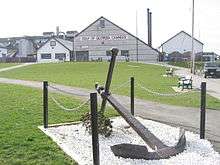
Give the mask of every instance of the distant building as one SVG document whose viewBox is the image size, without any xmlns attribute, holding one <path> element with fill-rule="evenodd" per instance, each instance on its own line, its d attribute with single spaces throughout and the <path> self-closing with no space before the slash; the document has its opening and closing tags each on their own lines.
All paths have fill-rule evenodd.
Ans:
<svg viewBox="0 0 220 165">
<path fill-rule="evenodd" d="M 143 41 L 120 27 L 102 16 L 79 33 L 76 31 L 68 31 L 65 33 L 59 30 L 59 27 L 56 28 L 56 32 L 43 32 L 43 36 L 28 36 L 22 37 L 0 38 L 0 42 L 8 46 L 8 57 L 12 58 L 17 57 L 21 58 L 26 57 L 36 57 L 38 62 L 68 61 L 83 61 L 102 60 L 106 61 L 110 59 L 111 52 L 110 51 L 112 47 L 116 47 L 119 49 L 119 53 L 117 59 L 127 61 L 141 61 L 156 62 L 159 58 L 160 52 L 147 44 Z"/>
<path fill-rule="evenodd" d="M 167 54 L 170 54 L 174 52 L 178 52 L 182 54 L 186 52 L 191 52 L 192 48 L 192 40 L 191 35 L 190 35 L 184 31 L 182 31 L 176 34 L 176 35 L 172 37 L 162 44 L 161 43 L 160 49 L 161 47 L 161 52 L 163 52 Z M 201 52 L 203 52 L 203 46 L 204 44 L 200 41 L 194 38 L 194 48 L 195 54 Z"/>
<path fill-rule="evenodd" d="M 201 56 L 201 60 L 205 62 L 214 62 L 218 60 L 219 59 L 219 55 L 213 52 L 204 52 L 197 54 Z"/>
<path fill-rule="evenodd" d="M 32 40 L 25 38 L 21 38 L 23 39 L 18 40 L 18 52 L 17 57 L 25 57 L 33 55 L 35 52 L 36 54 L 36 48 L 34 46 L 34 42 Z"/>
<path fill-rule="evenodd" d="M 109 59 L 111 54 L 110 51 L 112 47 L 117 47 L 119 50 L 119 54 L 117 58 L 119 60 L 126 60 L 137 61 L 135 60 L 143 61 L 156 62 L 159 56 L 159 52 L 135 36 L 120 27 L 107 19 L 103 17 L 101 17 L 95 21 L 75 36 L 74 43 L 74 54 L 73 59 L 80 61 L 83 59 L 94 60 L 98 59 L 107 60 Z"/>
<path fill-rule="evenodd" d="M 2 46 L 0 46 L 0 59 L 2 57 L 6 57 L 7 55 L 7 48 Z"/>
<path fill-rule="evenodd" d="M 52 37 L 46 41 L 39 49 L 38 47 L 37 54 L 37 62 L 51 62 L 66 61 L 70 61 L 70 57 L 72 53 L 73 47 L 73 42 L 66 40 L 61 39 L 56 37 Z"/>
</svg>

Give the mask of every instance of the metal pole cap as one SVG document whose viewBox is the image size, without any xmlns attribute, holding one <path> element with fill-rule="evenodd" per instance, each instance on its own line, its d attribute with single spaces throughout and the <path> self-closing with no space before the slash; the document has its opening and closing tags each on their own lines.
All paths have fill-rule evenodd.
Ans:
<svg viewBox="0 0 220 165">
<path fill-rule="evenodd" d="M 112 48 L 111 51 L 112 55 L 117 56 L 117 55 L 119 51 L 120 50 L 116 48 Z"/>
</svg>

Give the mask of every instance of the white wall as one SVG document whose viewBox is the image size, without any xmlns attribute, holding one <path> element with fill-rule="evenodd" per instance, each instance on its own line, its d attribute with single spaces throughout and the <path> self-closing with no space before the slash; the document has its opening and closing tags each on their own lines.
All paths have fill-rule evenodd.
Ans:
<svg viewBox="0 0 220 165">
<path fill-rule="evenodd" d="M 0 48 L 0 57 L 2 57 L 2 53 L 4 56 L 4 53 L 7 57 L 7 49 L 5 48 Z"/>
<path fill-rule="evenodd" d="M 37 51 L 37 61 L 40 62 L 57 62 L 60 60 L 56 59 L 55 58 L 55 54 L 58 53 L 64 53 L 66 54 L 66 58 L 65 61 L 70 61 L 70 51 L 67 49 L 62 45 L 54 39 L 52 39 L 49 41 Z M 47 54 L 47 53 L 51 54 L 51 59 L 41 59 L 41 54 Z M 55 41 L 56 42 L 56 46 L 50 46 L 50 42 L 52 41 Z"/>
<path fill-rule="evenodd" d="M 173 53 L 171 52 L 177 51 L 181 53 L 187 52 L 192 50 L 192 44 L 191 37 L 186 34 L 182 32 L 183 33 L 181 33 L 175 37 L 170 40 L 162 46 L 162 51 L 168 54 Z M 194 41 L 194 49 L 195 53 L 202 52 L 203 52 L 203 45 L 197 41 L 195 39 Z"/>
<path fill-rule="evenodd" d="M 74 50 L 77 51 L 89 51 L 89 58 L 92 59 L 90 58 L 96 59 L 101 57 L 103 60 L 107 60 L 111 57 L 106 56 L 106 51 L 111 50 L 112 47 L 117 47 L 120 51 L 122 50 L 128 50 L 129 52 L 129 57 L 131 61 L 136 61 L 136 47 L 137 39 L 133 36 L 120 28 L 116 26 L 109 21 L 104 18 L 101 18 L 94 23 L 84 31 L 75 37 L 74 44 Z M 141 61 L 156 62 L 158 57 L 159 53 L 147 45 L 142 42 L 143 41 L 138 40 L 138 55 L 139 61 Z M 104 28 L 100 28 L 100 20 L 104 20 L 105 22 L 105 26 Z M 120 56 L 120 52 L 119 53 L 119 57 L 118 55 L 117 60 L 123 60 L 126 58 Z"/>
<path fill-rule="evenodd" d="M 17 56 L 18 57 L 27 57 L 27 55 L 32 54 L 33 54 L 35 50 L 33 44 L 30 40 L 25 39 L 21 39 L 18 41 L 19 45 L 18 49 L 19 49 Z"/>
</svg>

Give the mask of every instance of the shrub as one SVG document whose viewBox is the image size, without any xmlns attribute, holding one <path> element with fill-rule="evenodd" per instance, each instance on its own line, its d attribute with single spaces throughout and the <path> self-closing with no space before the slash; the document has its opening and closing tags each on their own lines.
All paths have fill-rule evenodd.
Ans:
<svg viewBox="0 0 220 165">
<path fill-rule="evenodd" d="M 110 118 L 106 117 L 101 111 L 98 111 L 98 133 L 105 136 L 105 137 L 109 137 L 111 135 L 112 131 L 112 120 L 111 122 Z M 83 126 L 85 126 L 87 131 L 91 134 L 92 133 L 91 122 L 91 113 L 89 112 L 85 113 L 87 114 L 82 115 L 81 120 L 82 118 Z"/>
</svg>

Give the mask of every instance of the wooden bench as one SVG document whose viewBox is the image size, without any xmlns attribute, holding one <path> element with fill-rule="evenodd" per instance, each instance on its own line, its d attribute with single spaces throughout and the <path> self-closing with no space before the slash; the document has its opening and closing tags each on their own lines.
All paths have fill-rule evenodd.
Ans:
<svg viewBox="0 0 220 165">
<path fill-rule="evenodd" d="M 178 86 L 178 87 L 182 87 L 182 91 L 184 89 L 192 89 L 192 76 L 181 76 L 183 77 L 179 77 Z"/>
<path fill-rule="evenodd" d="M 168 68 L 170 69 L 166 70 L 166 75 L 168 76 L 170 76 L 168 75 L 173 76 L 173 68 Z"/>
</svg>

